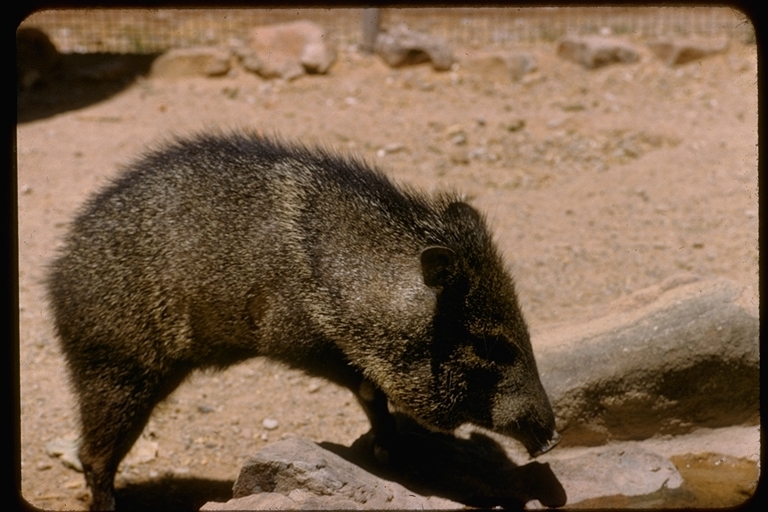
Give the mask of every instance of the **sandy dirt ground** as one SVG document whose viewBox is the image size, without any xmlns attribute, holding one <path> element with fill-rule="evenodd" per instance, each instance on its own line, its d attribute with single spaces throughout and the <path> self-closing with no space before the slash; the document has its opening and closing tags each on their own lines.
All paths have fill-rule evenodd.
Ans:
<svg viewBox="0 0 768 512">
<path fill-rule="evenodd" d="M 758 290 L 757 116 L 756 47 L 733 41 L 727 53 L 671 69 L 652 57 L 639 40 L 642 61 L 589 71 L 555 56 L 555 44 L 543 43 L 516 48 L 536 55 L 539 69 L 518 83 L 498 83 L 457 70 L 438 74 L 427 65 L 391 70 L 377 58 L 343 50 L 328 76 L 307 76 L 291 82 L 269 82 L 244 72 L 217 79 L 158 80 L 139 77 L 97 101 L 87 101 L 99 84 L 73 81 L 65 92 L 30 92 L 21 98 L 18 131 L 18 229 L 22 496 L 45 509 L 84 509 L 88 496 L 82 475 L 48 454 L 47 443 L 77 436 L 77 415 L 42 286 L 45 270 L 78 206 L 144 149 L 172 136 L 212 129 L 250 128 L 359 155 L 400 181 L 426 190 L 459 189 L 487 214 L 499 245 L 513 270 L 522 307 L 534 335 L 555 324 L 582 321 L 609 313 L 613 301 L 683 271 L 707 277 L 726 277 Z M 222 372 L 196 374 L 155 411 L 137 446 L 121 466 L 116 481 L 125 502 L 162 497 L 168 505 L 177 494 L 183 506 L 192 507 L 212 499 L 224 500 L 247 456 L 286 433 L 348 445 L 369 428 L 350 392 L 257 358 Z M 78 108 L 60 108 L 67 98 L 81 98 Z M 469 58 L 471 51 L 456 50 L 457 58 Z"/>
</svg>

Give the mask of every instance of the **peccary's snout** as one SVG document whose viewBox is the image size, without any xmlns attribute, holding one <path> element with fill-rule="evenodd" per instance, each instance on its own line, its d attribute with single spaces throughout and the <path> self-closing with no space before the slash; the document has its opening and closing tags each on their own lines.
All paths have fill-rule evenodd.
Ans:
<svg viewBox="0 0 768 512">
<path fill-rule="evenodd" d="M 552 435 L 550 439 L 543 444 L 536 448 L 532 449 L 528 447 L 527 448 L 531 457 L 537 457 L 551 450 L 560 442 L 562 438 L 557 431 L 552 431 Z"/>
<path fill-rule="evenodd" d="M 536 457 L 551 450 L 560 442 L 561 438 L 560 434 L 554 429 L 554 420 L 549 424 L 544 424 L 536 422 L 531 423 L 523 422 L 516 424 L 516 431 L 511 435 L 522 442 L 531 457 Z"/>
<path fill-rule="evenodd" d="M 536 457 L 552 449 L 561 441 L 561 437 L 555 428 L 555 416 L 543 387 L 534 384 L 532 391 L 529 387 L 526 393 L 507 394 L 498 396 L 493 410 L 494 422 L 494 430 L 512 437 L 521 442 L 525 447 L 531 457 Z"/>
</svg>

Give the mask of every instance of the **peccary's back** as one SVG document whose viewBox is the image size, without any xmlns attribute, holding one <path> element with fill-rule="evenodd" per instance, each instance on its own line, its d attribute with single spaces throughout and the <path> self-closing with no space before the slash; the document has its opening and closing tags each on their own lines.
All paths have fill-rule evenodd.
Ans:
<svg viewBox="0 0 768 512">
<path fill-rule="evenodd" d="M 394 186 L 384 175 L 354 160 L 246 134 L 206 135 L 170 143 L 129 166 L 111 185 L 88 202 L 75 220 L 59 258 L 53 264 L 48 283 L 58 329 L 70 361 L 89 350 L 106 350 L 104 358 L 120 353 L 151 365 L 168 358 L 197 360 L 220 366 L 249 355 L 290 350 L 294 359 L 301 350 L 318 350 L 312 344 L 338 335 L 347 338 L 364 329 L 380 335 L 388 329 L 424 329 L 429 301 L 418 270 L 418 252 L 429 244 L 457 245 L 469 243 L 461 225 L 447 225 L 441 220 L 442 211 L 453 198 L 447 196 L 432 200 Z"/>
</svg>

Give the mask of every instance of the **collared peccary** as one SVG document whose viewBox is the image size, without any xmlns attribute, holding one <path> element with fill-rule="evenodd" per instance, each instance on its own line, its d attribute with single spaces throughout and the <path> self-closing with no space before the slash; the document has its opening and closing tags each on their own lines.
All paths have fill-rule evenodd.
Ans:
<svg viewBox="0 0 768 512">
<path fill-rule="evenodd" d="M 521 440 L 533 456 L 552 447 L 559 439 L 549 401 L 540 382 L 528 334 L 512 283 L 481 214 L 453 194 L 431 196 L 396 186 L 380 172 L 355 159 L 243 132 L 204 135 L 169 143 L 134 162 L 112 183 L 88 201 L 74 221 L 62 251 L 49 269 L 48 288 L 57 330 L 79 404 L 82 433 L 79 455 L 96 510 L 115 507 L 113 481 L 117 466 L 141 432 L 156 404 L 173 391 L 194 369 L 224 367 L 252 356 L 266 356 L 352 389 L 370 420 L 375 441 L 386 447 L 397 427 L 387 404 L 434 429 L 449 431 L 468 421 Z"/>
</svg>

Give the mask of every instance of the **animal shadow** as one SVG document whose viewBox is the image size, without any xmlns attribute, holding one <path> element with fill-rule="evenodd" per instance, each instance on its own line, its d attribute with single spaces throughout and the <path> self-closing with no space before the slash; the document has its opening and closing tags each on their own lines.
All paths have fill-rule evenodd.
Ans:
<svg viewBox="0 0 768 512">
<path fill-rule="evenodd" d="M 546 507 L 560 507 L 565 505 L 567 498 L 564 488 L 547 464 L 534 461 L 524 465 L 518 465 L 509 459 L 501 445 L 490 437 L 474 431 L 468 439 L 461 439 L 451 435 L 433 432 L 400 415 L 398 421 L 400 429 L 397 439 L 389 448 L 386 462 L 382 462 L 374 456 L 372 432 L 363 435 L 349 447 L 331 443 L 318 443 L 324 448 L 382 478 L 396 482 L 418 494 L 438 496 L 471 506 L 487 508 L 500 506 L 504 508 L 522 509 L 527 502 L 536 499 Z"/>
<path fill-rule="evenodd" d="M 232 498 L 232 489 L 234 482 L 230 480 L 217 480 L 200 478 L 165 477 L 154 480 L 141 482 L 128 483 L 116 489 L 116 500 L 118 504 L 118 510 L 165 511 L 198 511 L 201 506 L 210 501 L 225 502 Z"/>
<path fill-rule="evenodd" d="M 74 53 L 68 54 L 55 54 L 53 62 L 46 63 L 45 68 L 31 56 L 19 49 L 17 56 L 17 74 L 23 82 L 23 75 L 35 77 L 35 82 L 28 85 L 17 84 L 17 124 L 25 123 L 47 118 L 62 113 L 81 109 L 109 98 L 121 92 L 139 78 L 148 74 L 152 63 L 159 54 Z M 119 122 L 120 118 L 116 119 L 93 119 L 97 122 Z"/>
</svg>

